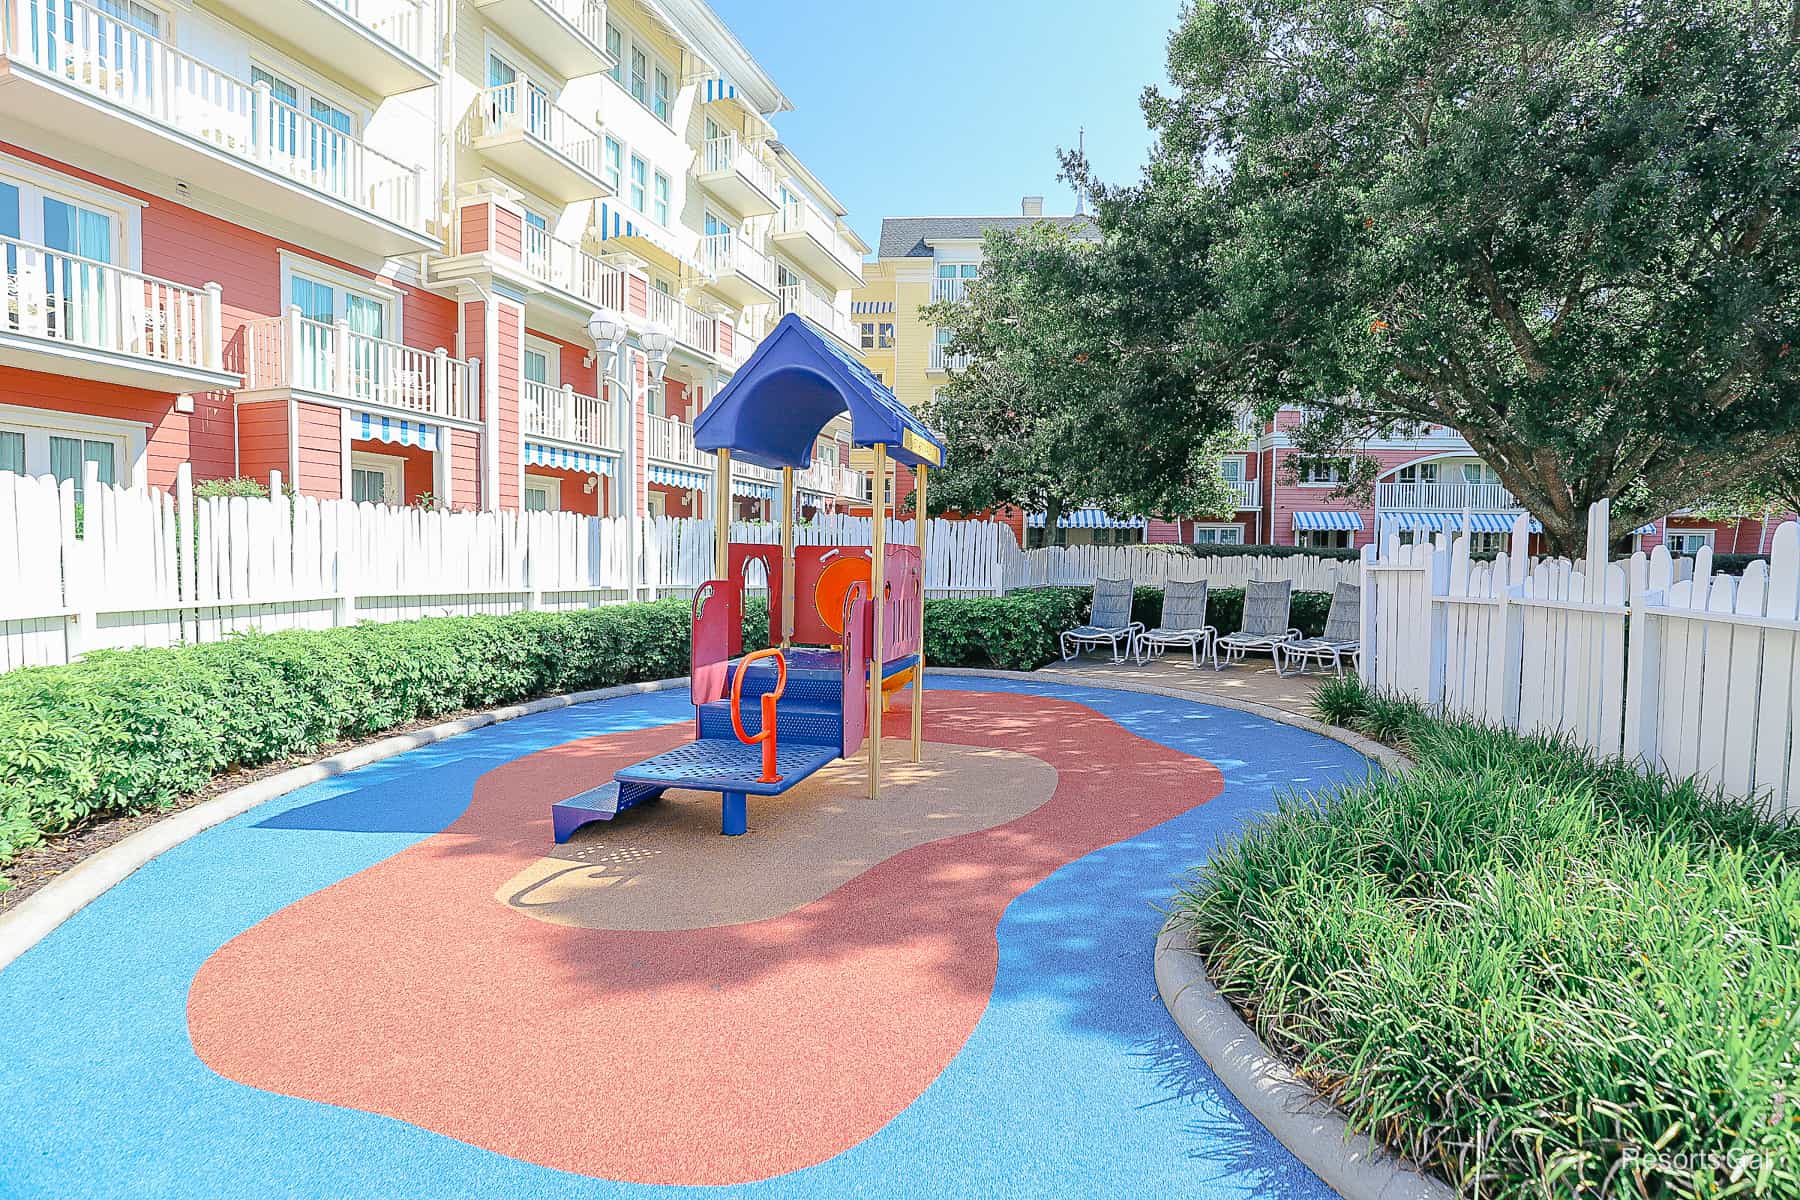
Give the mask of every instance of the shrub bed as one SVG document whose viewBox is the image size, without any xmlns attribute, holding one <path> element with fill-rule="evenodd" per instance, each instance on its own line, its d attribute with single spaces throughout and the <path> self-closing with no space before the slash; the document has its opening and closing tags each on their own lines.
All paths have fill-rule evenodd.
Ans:
<svg viewBox="0 0 1800 1200">
<path fill-rule="evenodd" d="M 1800 1005 L 1800 831 L 1689 783 L 1646 777 L 1625 762 L 1601 762 L 1563 742 L 1432 720 L 1410 703 L 1375 697 L 1351 679 L 1326 685 L 1320 715 L 1405 745 L 1417 771 L 1345 788 L 1323 799 L 1291 799 L 1238 843 L 1215 856 L 1177 901 L 1214 980 L 1264 1038 L 1362 1127 L 1477 1197 L 1800 1195 L 1800 1122 L 1795 1111 Z"/>
</svg>

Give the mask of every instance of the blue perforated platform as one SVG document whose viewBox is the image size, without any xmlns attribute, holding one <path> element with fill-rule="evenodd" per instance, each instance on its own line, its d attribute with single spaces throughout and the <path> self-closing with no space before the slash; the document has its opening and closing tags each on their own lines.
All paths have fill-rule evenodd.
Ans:
<svg viewBox="0 0 1800 1200">
<path fill-rule="evenodd" d="M 842 742 L 842 712 L 836 704 L 800 704 L 784 698 L 778 702 L 776 723 L 779 741 L 840 746 Z M 698 728 L 700 738 L 734 739 L 736 735 L 732 725 L 730 700 L 717 700 L 700 706 Z M 747 700 L 741 709 L 741 719 L 747 733 L 753 736 L 762 730 L 761 704 Z"/>
<path fill-rule="evenodd" d="M 779 741 L 777 752 L 777 770 L 782 779 L 772 784 L 760 782 L 762 747 L 745 744 L 734 739 L 705 738 L 671 750 L 615 773 L 619 782 L 698 790 L 764 795 L 779 795 L 838 757 L 838 746 Z"/>
</svg>

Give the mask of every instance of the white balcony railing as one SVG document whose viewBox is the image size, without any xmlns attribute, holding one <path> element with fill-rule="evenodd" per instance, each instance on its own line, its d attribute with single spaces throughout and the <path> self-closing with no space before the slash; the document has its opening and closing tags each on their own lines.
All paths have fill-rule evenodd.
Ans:
<svg viewBox="0 0 1800 1200">
<path fill-rule="evenodd" d="M 194 288 L 12 238 L 0 237 L 0 330 L 170 365 L 222 371 L 220 288 L 217 284 Z"/>
<path fill-rule="evenodd" d="M 960 277 L 942 277 L 933 279 L 932 302 L 957 302 L 963 298 L 967 285 L 971 280 Z"/>
<path fill-rule="evenodd" d="M 713 470 L 714 455 L 703 454 L 694 447 L 692 426 L 677 419 L 650 414 L 646 416 L 647 456 L 652 459 Z"/>
<path fill-rule="evenodd" d="M 266 84 L 251 85 L 80 0 L 7 0 L 5 23 L 5 56 L 144 119 L 274 173 L 301 186 L 416 231 L 424 229 L 429 192 L 423 167 L 410 167 L 369 148 L 351 134 L 275 98 Z"/>
<path fill-rule="evenodd" d="M 773 170 L 741 143 L 735 132 L 728 132 L 722 136 L 704 141 L 702 158 L 702 175 L 715 175 L 735 172 L 765 196 L 773 198 L 776 191 L 776 184 Z"/>
<path fill-rule="evenodd" d="M 480 420 L 479 359 L 452 359 L 442 347 L 432 352 L 352 331 L 346 322 L 326 323 L 304 318 L 295 307 L 284 316 L 250 322 L 244 326 L 241 369 L 247 391 L 282 388 L 308 391 L 339 399 L 432 416 L 469 421 Z"/>
<path fill-rule="evenodd" d="M 1441 482 L 1407 483 L 1392 482 L 1376 484 L 1375 507 L 1380 510 L 1431 510 L 1460 512 L 1464 510 L 1490 512 L 1522 511 L 1523 507 L 1514 495 L 1502 485 L 1494 483 Z"/>
<path fill-rule="evenodd" d="M 520 131 L 589 175 L 601 178 L 601 133 L 552 101 L 547 92 L 521 77 L 510 83 L 486 88 L 481 92 L 477 106 L 478 136 L 488 136 Z"/>
<path fill-rule="evenodd" d="M 595 46 L 603 47 L 607 44 L 605 39 L 606 9 L 604 0 L 544 0 L 548 5 L 559 13 L 580 32 L 583 37 Z"/>
<path fill-rule="evenodd" d="M 390 44 L 417 60 L 429 63 L 432 59 L 432 41 L 435 22 L 434 6 L 426 0 L 318 0 L 340 11 Z"/>
<path fill-rule="evenodd" d="M 850 243 L 839 231 L 833 219 L 804 198 L 790 194 L 779 215 L 777 229 L 782 234 L 805 234 L 827 249 L 834 258 L 859 277 L 862 270 L 862 259 Z"/>
<path fill-rule="evenodd" d="M 579 297 L 595 306 L 620 311 L 624 309 L 625 275 L 624 270 L 609 265 L 571 243 L 555 237 L 541 228 L 526 223 L 523 230 L 522 259 L 526 272 L 539 281 Z"/>
<path fill-rule="evenodd" d="M 1237 511 L 1260 508 L 1260 480 L 1251 479 L 1249 480 L 1227 480 L 1236 496 L 1235 507 Z"/>
<path fill-rule="evenodd" d="M 732 232 L 704 236 L 700 246 L 701 261 L 704 269 L 715 278 L 735 273 L 746 277 L 772 293 L 776 290 L 773 262 L 768 256 Z"/>
<path fill-rule="evenodd" d="M 852 348 L 857 347 L 857 328 L 848 316 L 837 309 L 830 299 L 801 284 L 790 284 L 778 288 L 779 303 L 782 313 L 797 313 L 834 334 Z"/>
<path fill-rule="evenodd" d="M 930 371 L 939 373 L 967 368 L 972 357 L 968 354 L 951 354 L 945 345 L 934 341 L 930 347 L 928 367 Z"/>
<path fill-rule="evenodd" d="M 522 421 L 525 434 L 616 451 L 621 448 L 621 436 L 610 401 L 578 393 L 569 385 L 557 387 L 528 380 L 524 382 L 522 397 Z"/>
<path fill-rule="evenodd" d="M 666 329 L 682 344 L 702 354 L 711 355 L 715 353 L 717 343 L 715 322 L 704 314 L 672 296 L 651 287 L 648 291 L 647 316 L 649 321 Z"/>
</svg>

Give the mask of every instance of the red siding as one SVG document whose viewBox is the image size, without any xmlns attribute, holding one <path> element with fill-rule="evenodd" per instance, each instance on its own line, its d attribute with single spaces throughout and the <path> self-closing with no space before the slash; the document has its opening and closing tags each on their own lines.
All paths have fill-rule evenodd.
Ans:
<svg viewBox="0 0 1800 1200">
<path fill-rule="evenodd" d="M 647 306 L 648 282 L 644 277 L 636 274 L 630 274 L 626 276 L 627 307 L 631 313 L 642 316 L 647 314 Z"/>
<path fill-rule="evenodd" d="M 488 202 L 465 204 L 460 210 L 460 252 L 465 254 L 486 251 L 490 243 L 489 215 L 491 210 Z"/>
<path fill-rule="evenodd" d="M 501 208 L 494 208 L 493 247 L 500 255 L 516 261 L 522 259 L 523 224 L 521 216 L 516 212 Z"/>
<path fill-rule="evenodd" d="M 145 472 L 150 486 L 168 488 L 173 484 L 177 466 L 188 458 L 190 417 L 173 412 L 174 395 L 12 368 L 0 368 L 0 403 L 29 408 L 90 415 L 128 421 L 146 426 Z M 225 474 L 229 474 L 230 462 L 227 458 Z"/>
<path fill-rule="evenodd" d="M 452 484 L 453 507 L 460 510 L 478 508 L 480 504 L 480 436 L 469 431 L 455 430 L 452 435 L 450 468 Z"/>
<path fill-rule="evenodd" d="M 279 471 L 285 476 L 289 474 L 288 449 L 287 404 L 284 400 L 241 405 L 238 409 L 239 457 L 241 475 L 267 483 L 272 471 Z"/>
<path fill-rule="evenodd" d="M 497 306 L 498 334 L 498 381 L 496 391 L 499 442 L 497 495 L 499 508 L 510 511 L 519 508 L 522 502 L 520 491 L 520 384 L 522 377 L 522 312 L 516 307 L 502 303 Z"/>
<path fill-rule="evenodd" d="M 328 406 L 300 403 L 297 407 L 297 427 L 299 438 L 299 478 L 296 484 L 302 492 L 324 498 L 342 498 L 342 410 Z"/>
</svg>

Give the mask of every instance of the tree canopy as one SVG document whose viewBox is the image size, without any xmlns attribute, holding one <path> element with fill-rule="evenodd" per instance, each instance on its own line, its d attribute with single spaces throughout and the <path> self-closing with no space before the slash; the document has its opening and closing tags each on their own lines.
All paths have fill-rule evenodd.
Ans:
<svg viewBox="0 0 1800 1200">
<path fill-rule="evenodd" d="M 1006 503 L 1045 513 L 1051 522 L 1062 509 L 1091 503 L 1114 512 L 1177 517 L 1233 509 L 1233 495 L 1218 473 L 1219 455 L 1235 443 L 1233 402 L 1200 362 L 1187 355 L 1183 328 L 1190 318 L 1205 250 L 1187 256 L 1169 250 L 1207 237 L 1197 194 L 1179 188 L 1143 192 L 1136 218 L 1157 231 L 1156 241 L 1096 238 L 1093 228 L 1042 223 L 987 234 L 981 276 L 968 285 L 963 300 L 928 307 L 928 318 L 951 333 L 950 352 L 968 356 L 967 366 L 953 372 L 924 415 L 947 439 L 949 467 L 932 493 L 934 507 L 971 511 Z"/>
<path fill-rule="evenodd" d="M 1203 325 L 1220 368 L 1234 370 L 1254 401 L 1306 406 L 1297 444 L 1313 455 L 1341 455 L 1365 436 L 1436 423 L 1456 429 L 1543 522 L 1553 547 L 1578 546 L 1589 502 L 1612 496 L 1615 532 L 1623 532 L 1755 471 L 1800 439 L 1800 388 L 1790 347 L 1800 326 L 1800 75 L 1795 48 L 1800 12 L 1741 0 L 1695 5 L 1689 0 L 1417 0 L 1373 6 L 1348 0 L 1252 0 L 1190 5 L 1170 45 L 1172 92 L 1145 97 L 1161 155 L 1220 178 L 1226 222 L 1212 264 L 1221 310 Z"/>
</svg>

